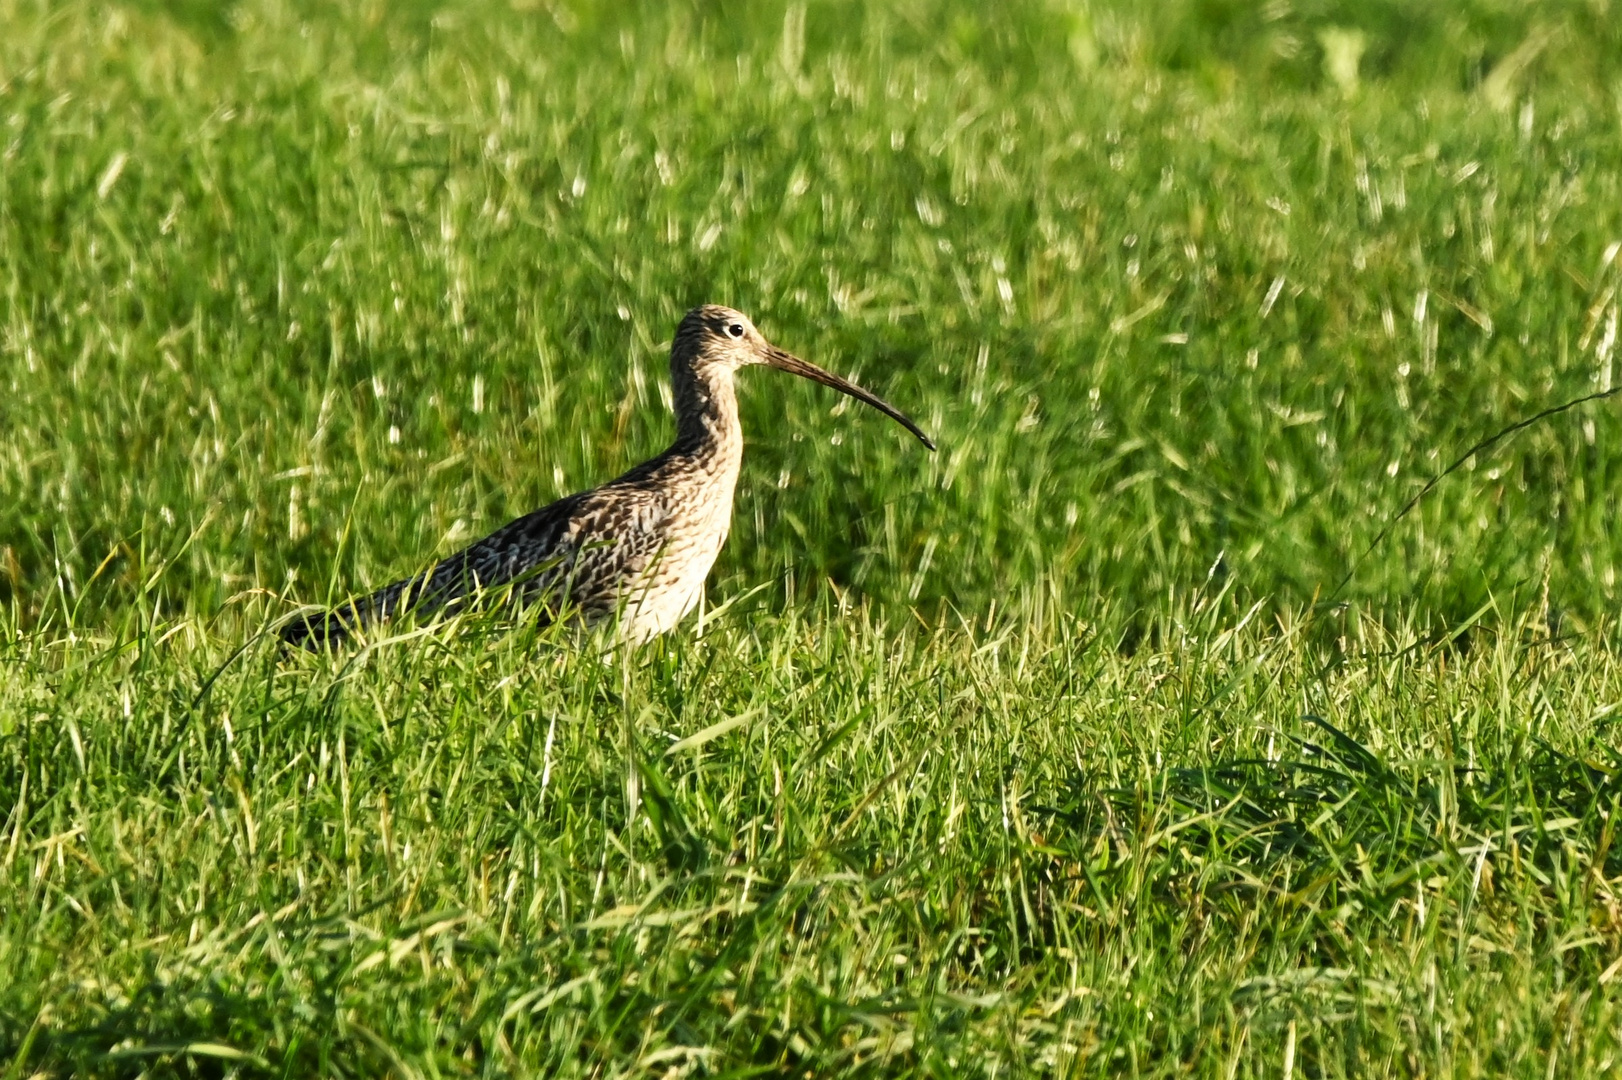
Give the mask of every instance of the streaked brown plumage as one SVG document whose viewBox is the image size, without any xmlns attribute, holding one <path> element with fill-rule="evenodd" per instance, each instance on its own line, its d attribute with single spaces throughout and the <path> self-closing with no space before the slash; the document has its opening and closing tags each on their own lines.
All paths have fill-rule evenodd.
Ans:
<svg viewBox="0 0 1622 1080">
<path fill-rule="evenodd" d="M 706 306 L 689 311 L 678 327 L 671 349 L 671 375 L 678 434 L 670 449 L 602 486 L 566 497 L 513 522 L 421 574 L 390 585 L 326 614 L 296 617 L 281 630 L 284 641 L 309 648 L 345 638 L 354 629 L 385 621 L 408 609 L 422 615 L 464 602 L 481 591 L 512 585 L 512 595 L 521 602 L 543 604 L 548 614 L 570 607 L 594 622 L 618 616 L 621 637 L 639 643 L 673 628 L 697 603 L 705 580 L 727 536 L 743 447 L 733 376 L 739 367 L 765 363 L 841 390 L 896 419 L 933 451 L 934 445 L 910 419 L 879 398 L 766 342 L 746 316 L 726 307 Z"/>
</svg>

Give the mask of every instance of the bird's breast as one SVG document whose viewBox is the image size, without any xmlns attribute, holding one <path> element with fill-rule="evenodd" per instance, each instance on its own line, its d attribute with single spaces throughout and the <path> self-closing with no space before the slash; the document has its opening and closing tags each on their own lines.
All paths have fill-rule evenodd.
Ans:
<svg viewBox="0 0 1622 1080">
<path fill-rule="evenodd" d="M 666 493 L 671 496 L 638 520 L 638 528 L 644 530 L 648 542 L 621 592 L 621 635 L 641 642 L 670 630 L 698 604 L 706 580 L 729 533 L 736 474 L 735 470 L 705 477 L 703 482 Z"/>
</svg>

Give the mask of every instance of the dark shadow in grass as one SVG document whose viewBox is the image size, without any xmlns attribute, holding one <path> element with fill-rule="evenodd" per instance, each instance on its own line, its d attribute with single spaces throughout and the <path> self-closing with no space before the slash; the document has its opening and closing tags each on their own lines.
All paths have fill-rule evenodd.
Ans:
<svg viewBox="0 0 1622 1080">
<path fill-rule="evenodd" d="M 652 826 L 666 863 L 671 871 L 681 874 L 692 874 L 704 870 L 710 863 L 715 844 L 694 829 L 683 812 L 673 787 L 656 759 L 649 756 L 638 746 L 636 750 L 636 767 L 641 780 L 642 808 Z"/>
<path fill-rule="evenodd" d="M 157 1075 L 201 1078 L 262 1075 L 271 1064 L 252 1048 L 273 1040 L 272 1021 L 267 1004 L 208 978 L 185 986 L 163 978 L 150 967 L 143 983 L 126 1001 L 97 1010 L 100 1014 L 93 1023 L 41 1029 L 31 1047 L 22 1076 L 35 1069 L 82 1077 L 131 1077 Z M 311 1056 L 305 1063 L 313 1068 L 317 1062 Z"/>
<path fill-rule="evenodd" d="M 1294 739 L 1298 754 L 1275 761 L 1242 759 L 1196 768 L 1169 768 L 1142 786 L 1100 790 L 1078 775 L 1061 804 L 1051 809 L 1060 845 L 1082 853 L 1106 837 L 1119 851 L 1115 866 L 1136 858 L 1160 863 L 1151 876 L 1165 881 L 1195 873 L 1207 893 L 1231 889 L 1294 890 L 1301 901 L 1357 896 L 1368 910 L 1412 891 L 1414 879 L 1470 868 L 1488 856 L 1507 856 L 1549 875 L 1575 856 L 1612 874 L 1622 868 L 1622 857 L 1610 840 L 1610 813 L 1622 803 L 1622 758 L 1610 747 L 1597 747 L 1605 761 L 1583 760 L 1535 740 L 1500 762 L 1469 765 L 1447 761 L 1393 764 L 1318 716 L 1307 717 L 1322 739 Z"/>
<path fill-rule="evenodd" d="M 412 1037 L 416 1044 L 399 1047 L 366 1025 L 389 1021 L 390 1012 L 356 993 L 356 967 L 405 937 L 445 918 L 446 910 L 431 911 L 389 928 L 383 940 L 355 932 L 356 921 L 399 903 L 403 894 L 392 891 L 359 908 L 343 908 L 310 920 L 289 919 L 275 925 L 282 956 L 258 948 L 242 968 L 193 958 L 160 963 L 155 954 L 146 954 L 141 971 L 122 980 L 126 996 L 103 999 L 99 987 L 61 1011 L 77 1021 L 40 1027 L 26 1046 L 28 1068 L 46 1074 L 80 1077 L 222 1077 L 410 1074 L 400 1067 L 402 1054 L 440 1053 L 444 1044 L 422 1043 L 421 1032 L 403 1024 L 389 1038 Z M 399 1016 L 426 1015 L 439 992 L 437 987 L 396 983 L 393 990 L 404 1001 Z M 12 1056 L 13 1036 L 24 1028 L 0 1013 L 0 1061 Z M 454 1052 L 462 1062 L 482 1060 L 482 1043 L 458 1035 Z M 490 959 L 489 949 L 478 941 L 458 940 L 456 949 Z M 235 937 L 221 955 L 243 949 L 244 941 Z"/>
</svg>

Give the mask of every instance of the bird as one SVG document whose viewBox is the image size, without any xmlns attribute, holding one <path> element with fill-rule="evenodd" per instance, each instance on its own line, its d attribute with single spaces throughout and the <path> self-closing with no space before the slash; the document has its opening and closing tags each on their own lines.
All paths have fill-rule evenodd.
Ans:
<svg viewBox="0 0 1622 1080">
<path fill-rule="evenodd" d="M 744 445 L 733 376 L 741 368 L 763 364 L 839 390 L 896 420 L 932 452 L 936 445 L 909 417 L 873 393 L 771 344 L 745 314 L 726 306 L 705 305 L 689 310 L 679 323 L 670 349 L 670 374 L 676 420 L 676 437 L 667 450 L 599 487 L 566 496 L 508 524 L 426 570 L 324 612 L 302 611 L 282 624 L 279 635 L 286 644 L 316 651 L 410 612 L 420 617 L 464 607 L 494 590 L 525 606 L 539 606 L 543 624 L 568 611 L 595 625 L 615 618 L 620 639 L 641 645 L 675 627 L 699 603 L 706 578 L 727 538 Z"/>
</svg>

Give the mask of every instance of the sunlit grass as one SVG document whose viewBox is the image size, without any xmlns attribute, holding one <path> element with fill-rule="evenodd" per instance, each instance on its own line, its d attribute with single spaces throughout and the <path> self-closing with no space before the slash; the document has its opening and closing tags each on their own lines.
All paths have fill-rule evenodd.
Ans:
<svg viewBox="0 0 1622 1080">
<path fill-rule="evenodd" d="M 1611 1069 L 1617 1048 L 1616 706 L 1614 408 L 1594 405 L 1508 439 L 1449 479 L 1364 558 L 1389 516 L 1465 446 L 1538 409 L 1612 384 L 1621 265 L 1618 21 L 1603 3 L 1400 5 L 1019 4 L 997 15 L 968 4 L 324 6 L 266 3 L 0 7 L 0 1069 L 15 1075 L 921 1074 L 1590 1076 Z M 283 656 L 265 633 L 283 614 L 397 579 L 513 517 L 646 458 L 670 438 L 664 355 L 680 312 L 703 300 L 745 308 L 778 343 L 883 393 L 940 441 L 933 456 L 877 414 L 767 370 L 741 376 L 748 446 L 730 543 L 710 584 L 709 617 L 632 656 L 493 616 L 412 628 L 335 657 Z"/>
</svg>

